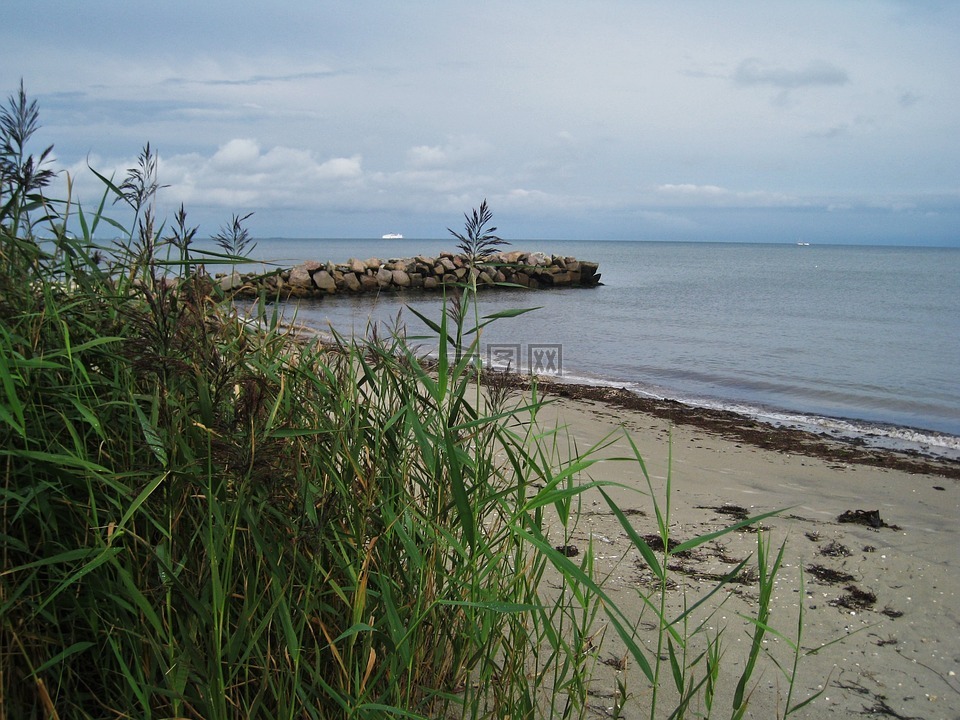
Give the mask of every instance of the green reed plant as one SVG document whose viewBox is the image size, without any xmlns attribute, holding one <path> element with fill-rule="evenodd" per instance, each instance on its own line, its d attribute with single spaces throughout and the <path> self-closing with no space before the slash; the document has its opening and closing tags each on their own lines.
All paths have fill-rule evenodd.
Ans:
<svg viewBox="0 0 960 720">
<path fill-rule="evenodd" d="M 150 146 L 120 184 L 101 175 L 104 192 L 95 208 L 48 200 L 6 174 L 0 246 L 0 717 L 381 718 L 580 718 L 589 714 L 591 679 L 603 637 L 601 618 L 656 692 L 668 671 L 677 686 L 677 718 L 722 680 L 718 635 L 694 658 L 692 647 L 705 626 L 687 624 L 707 596 L 677 618 L 667 616 L 670 495 L 654 504 L 665 551 L 658 557 L 589 471 L 613 439 L 579 449 L 562 429 L 539 424 L 542 396 L 512 397 L 476 373 L 480 331 L 485 324 L 523 311 L 480 316 L 476 283 L 465 283 L 459 303 L 475 312 L 425 318 L 439 340 L 436 360 L 423 360 L 399 333 L 322 347 L 292 334 L 263 297 L 245 318 L 206 273 L 190 245 L 195 235 L 182 208 L 167 234 L 150 209 L 159 186 Z M 600 492 L 660 582 L 659 595 L 643 596 L 645 609 L 657 616 L 657 653 L 643 651 L 639 623 L 605 591 L 591 545 L 575 560 L 556 548 L 576 530 L 580 504 L 589 492 Z M 54 237 L 55 254 L 42 250 L 25 206 L 44 208 L 43 224 Z M 97 226 L 125 228 L 117 245 L 101 248 L 93 237 Z M 129 227 L 106 215 L 115 197 L 135 211 Z M 37 127 L 22 91 L 11 107 L 28 109 L 23 126 Z M 754 627 L 769 633 L 769 614 L 761 610 Z M 714 532 L 679 545 L 690 548 L 719 536 Z M 489 223 L 489 208 L 474 215 L 482 227 Z"/>
</svg>

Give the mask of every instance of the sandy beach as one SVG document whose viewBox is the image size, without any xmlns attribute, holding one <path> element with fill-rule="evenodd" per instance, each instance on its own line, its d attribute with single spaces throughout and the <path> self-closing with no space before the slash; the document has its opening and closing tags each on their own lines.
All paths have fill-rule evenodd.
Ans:
<svg viewBox="0 0 960 720">
<path fill-rule="evenodd" d="M 761 524 L 775 551 L 786 540 L 786 549 L 773 600 L 772 626 L 794 640 L 801 603 L 805 614 L 801 647 L 805 653 L 840 639 L 801 662 L 792 702 L 798 703 L 826 686 L 824 694 L 798 713 L 799 717 L 875 716 L 901 718 L 960 718 L 960 575 L 960 533 L 957 528 L 960 506 L 960 463 L 863 448 L 817 436 L 771 428 L 728 413 L 712 413 L 665 402 L 644 400 L 610 389 L 548 384 L 545 395 L 553 401 L 538 417 L 544 426 L 560 425 L 581 452 L 608 437 L 616 440 L 596 456 L 611 459 L 632 454 L 622 431 L 628 431 L 641 452 L 656 492 L 662 497 L 668 472 L 672 478 L 671 537 L 683 541 L 734 523 L 743 516 L 785 509 Z M 640 595 L 654 592 L 653 576 L 600 495 L 587 493 L 572 536 L 555 540 L 583 551 L 592 541 L 598 569 L 613 600 L 641 619 L 641 627 L 653 630 Z M 738 562 L 756 552 L 757 536 L 753 529 L 734 532 L 674 559 L 670 600 L 675 613 L 704 593 Z M 756 605 L 756 589 L 731 582 L 712 599 L 726 601 L 706 623 L 707 628 L 725 628 L 721 685 L 713 717 L 728 717 L 731 694 L 750 643 L 750 625 L 740 617 Z M 590 697 L 595 717 L 611 716 L 618 678 L 630 694 L 624 717 L 648 717 L 650 687 L 610 630 L 605 633 Z M 786 688 L 784 676 L 769 661 L 755 678 L 748 717 L 771 718 L 781 715 Z M 608 480 L 646 491 L 646 483 L 638 464 L 609 459 L 593 464 L 580 480 Z M 651 498 L 617 488 L 611 492 L 642 536 L 657 532 Z M 789 668 L 790 644 L 768 633 L 764 647 Z M 665 667 L 662 686 L 673 684 Z"/>
</svg>

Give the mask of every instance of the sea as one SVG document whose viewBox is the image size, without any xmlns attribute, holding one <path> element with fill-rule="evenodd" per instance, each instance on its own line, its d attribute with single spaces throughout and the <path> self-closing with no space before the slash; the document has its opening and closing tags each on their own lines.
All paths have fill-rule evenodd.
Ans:
<svg viewBox="0 0 960 720">
<path fill-rule="evenodd" d="M 673 399 L 695 406 L 734 411 L 777 426 L 795 427 L 880 446 L 960 460 L 960 248 L 937 248 L 781 243 L 760 244 L 609 241 L 512 240 L 507 250 L 537 251 L 599 262 L 602 285 L 590 289 L 481 291 L 479 310 L 483 316 L 510 309 L 537 308 L 529 313 L 494 321 L 481 334 L 480 356 L 484 363 L 555 376 L 570 382 L 620 387 L 644 396 Z M 399 327 L 428 353 L 436 340 L 409 307 L 438 322 L 443 309 L 440 295 L 413 292 L 305 300 L 285 308 L 286 317 L 322 330 L 333 328 L 344 335 L 363 336 L 374 323 L 384 330 Z M 342 262 L 350 258 L 402 258 L 457 250 L 453 239 L 261 239 L 251 256 L 286 268 L 306 260 Z"/>
</svg>

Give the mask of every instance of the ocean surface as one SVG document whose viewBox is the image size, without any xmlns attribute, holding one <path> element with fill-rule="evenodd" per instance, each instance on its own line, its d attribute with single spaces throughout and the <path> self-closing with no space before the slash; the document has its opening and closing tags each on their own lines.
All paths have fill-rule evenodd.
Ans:
<svg viewBox="0 0 960 720">
<path fill-rule="evenodd" d="M 735 244 L 513 240 L 509 248 L 566 255 L 599 263 L 603 285 L 594 289 L 481 292 L 481 314 L 512 308 L 539 307 L 535 312 L 495 322 L 484 330 L 481 354 L 485 362 L 556 374 L 569 381 L 625 387 L 640 394 L 675 399 L 698 406 L 729 409 L 772 423 L 862 439 L 869 444 L 914 449 L 934 455 L 960 458 L 960 249 L 778 244 Z M 439 295 L 392 294 L 300 302 L 297 320 L 324 330 L 331 325 L 343 333 L 362 334 L 370 322 L 392 325 L 399 311 L 409 336 L 429 334 L 426 327 L 403 307 L 408 303 L 432 319 L 440 318 Z M 400 258 L 455 249 L 453 240 L 308 240 L 261 239 L 253 256 L 288 267 L 305 260 L 342 262 L 351 257 Z"/>
</svg>

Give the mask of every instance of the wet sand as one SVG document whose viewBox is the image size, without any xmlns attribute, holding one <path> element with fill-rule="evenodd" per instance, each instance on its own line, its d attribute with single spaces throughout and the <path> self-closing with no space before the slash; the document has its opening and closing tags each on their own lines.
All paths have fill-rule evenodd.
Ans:
<svg viewBox="0 0 960 720">
<path fill-rule="evenodd" d="M 638 464 L 611 459 L 633 454 L 622 430 L 628 431 L 641 452 L 656 492 L 662 501 L 668 472 L 672 481 L 670 536 L 681 541 L 728 526 L 744 516 L 784 509 L 761 524 L 775 551 L 786 540 L 786 551 L 773 596 L 772 626 L 794 640 L 801 603 L 805 614 L 801 647 L 806 652 L 840 639 L 802 661 L 792 702 L 799 703 L 825 686 L 826 692 L 796 716 L 814 718 L 853 715 L 902 718 L 960 718 L 960 535 L 960 463 L 866 448 L 798 431 L 776 429 L 730 413 L 705 411 L 666 401 L 647 400 L 619 390 L 546 383 L 539 386 L 552 401 L 538 416 L 543 427 L 559 425 L 581 453 L 606 438 L 613 443 L 596 454 L 601 459 L 579 478 L 617 482 L 634 489 L 610 491 L 639 534 L 656 534 L 656 520 L 646 483 Z M 612 598 L 640 622 L 645 643 L 656 636 L 640 595 L 656 592 L 654 577 L 599 493 L 588 491 L 570 535 L 558 531 L 551 542 L 583 552 L 592 544 L 597 567 Z M 741 560 L 756 554 L 756 528 L 744 528 L 673 559 L 669 603 L 675 613 L 710 589 Z M 724 661 L 713 717 L 729 717 L 732 693 L 750 642 L 750 625 L 739 615 L 750 614 L 757 601 L 756 587 L 730 582 L 713 599 L 726 601 L 705 623 L 712 633 L 723 626 Z M 630 660 L 610 627 L 600 647 L 596 676 L 590 688 L 592 716 L 610 716 L 619 679 L 631 695 L 622 717 L 649 717 L 650 685 Z M 755 676 L 748 718 L 773 718 L 781 715 L 787 683 L 775 666 L 767 661 Z M 790 667 L 789 643 L 769 633 L 764 648 Z M 661 687 L 673 685 L 666 666 Z"/>
</svg>

